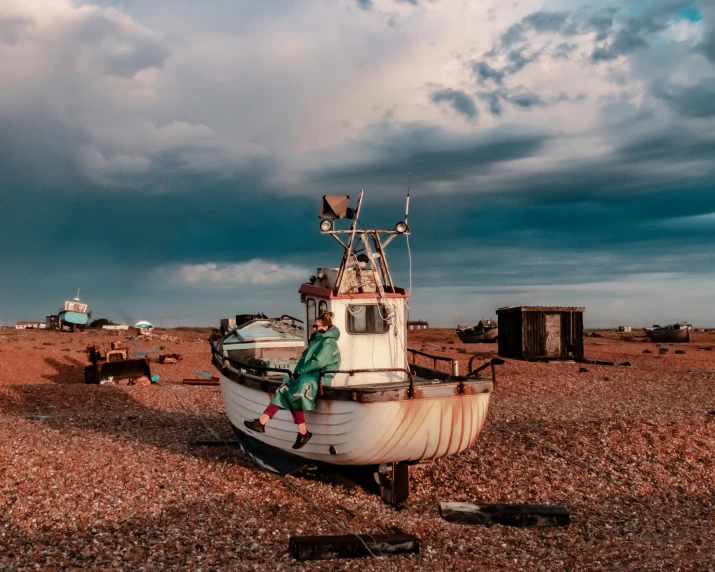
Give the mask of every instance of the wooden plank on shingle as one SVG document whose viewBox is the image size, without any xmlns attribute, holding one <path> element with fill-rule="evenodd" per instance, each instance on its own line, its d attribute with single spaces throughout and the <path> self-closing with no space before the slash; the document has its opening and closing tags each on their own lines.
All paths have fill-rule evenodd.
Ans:
<svg viewBox="0 0 715 572">
<path fill-rule="evenodd" d="M 394 555 L 419 553 L 420 547 L 420 540 L 416 536 L 405 534 L 379 534 L 373 535 L 362 534 L 358 535 L 316 536 L 302 536 L 290 537 L 289 544 L 289 553 L 298 560 L 320 560 L 340 558 L 355 558 L 373 556 L 390 556 Z"/>
<path fill-rule="evenodd" d="M 471 503 L 453 502 L 440 502 L 439 509 L 441 517 L 451 522 L 466 524 L 478 524 L 490 526 L 496 524 L 510 526 L 525 527 L 567 526 L 570 522 L 570 516 L 566 507 L 557 505 L 501 504 L 476 505 Z"/>
</svg>

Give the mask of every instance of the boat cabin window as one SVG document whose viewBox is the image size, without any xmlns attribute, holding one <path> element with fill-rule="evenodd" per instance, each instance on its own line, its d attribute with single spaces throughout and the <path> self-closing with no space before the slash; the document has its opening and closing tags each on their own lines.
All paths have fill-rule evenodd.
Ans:
<svg viewBox="0 0 715 572">
<path fill-rule="evenodd" d="M 312 327 L 315 321 L 316 317 L 316 301 L 312 298 L 308 298 L 306 303 L 307 313 L 307 321 L 306 323 L 308 335 L 309 338 L 312 331 Z"/>
<path fill-rule="evenodd" d="M 381 304 L 374 304 L 370 305 L 349 305 L 347 308 L 347 330 L 349 334 L 384 333 L 388 331 L 389 326 L 382 317 L 386 315 L 385 307 Z"/>
<path fill-rule="evenodd" d="M 326 301 L 323 300 L 319 302 L 318 307 L 318 311 L 317 315 L 319 316 L 321 315 L 328 310 L 328 306 Z"/>
</svg>

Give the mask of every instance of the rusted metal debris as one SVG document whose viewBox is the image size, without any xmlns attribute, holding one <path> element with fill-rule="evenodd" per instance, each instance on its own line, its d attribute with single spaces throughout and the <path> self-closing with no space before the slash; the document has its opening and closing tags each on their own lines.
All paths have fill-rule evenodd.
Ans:
<svg viewBox="0 0 715 572">
<path fill-rule="evenodd" d="M 322 536 L 304 536 L 290 537 L 289 544 L 289 553 L 298 560 L 321 560 L 339 558 L 352 558 L 374 556 L 388 556 L 404 554 L 418 554 L 420 550 L 420 539 L 414 535 L 404 534 L 362 534 L 358 535 Z"/>
<path fill-rule="evenodd" d="M 164 354 L 160 355 L 158 359 L 158 363 L 162 364 L 166 364 L 177 363 L 183 359 L 182 355 L 177 353 L 171 353 L 169 354 Z"/>
<path fill-rule="evenodd" d="M 439 507 L 440 516 L 447 521 L 464 524 L 476 524 L 490 526 L 496 524 L 526 528 L 531 527 L 566 526 L 570 524 L 570 516 L 566 507 L 558 505 L 499 504 L 476 505 L 471 503 L 453 502 L 440 502 Z"/>
<path fill-rule="evenodd" d="M 111 343 L 110 349 L 106 351 L 95 345 L 90 345 L 86 348 L 88 360 L 92 364 L 85 367 L 85 383 L 98 384 L 105 381 L 134 380 L 136 385 L 150 385 L 151 373 L 148 358 L 130 359 L 128 355 L 128 351 L 121 341 Z"/>
</svg>

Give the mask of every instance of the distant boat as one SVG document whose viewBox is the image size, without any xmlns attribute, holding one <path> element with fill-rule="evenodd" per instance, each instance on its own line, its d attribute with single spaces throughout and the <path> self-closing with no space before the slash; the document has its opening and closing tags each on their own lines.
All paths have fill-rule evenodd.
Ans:
<svg viewBox="0 0 715 572">
<path fill-rule="evenodd" d="M 66 326 L 69 328 L 70 332 L 74 332 L 75 327 L 82 332 L 91 318 L 91 311 L 88 312 L 88 308 L 87 304 L 81 303 L 79 297 L 79 288 L 76 297 L 71 301 L 65 301 L 64 306 L 59 309 L 58 316 L 59 330 Z"/>
<path fill-rule="evenodd" d="M 655 325 L 651 328 L 644 328 L 645 335 L 654 342 L 669 343 L 685 343 L 690 341 L 690 333 L 692 326 L 687 323 L 676 323 L 662 327 L 658 325 Z"/>
<path fill-rule="evenodd" d="M 458 336 L 463 343 L 493 343 L 497 341 L 498 333 L 498 324 L 496 320 L 487 319 L 483 319 L 477 324 L 479 325 L 469 328 L 464 328 L 458 327 L 456 331 Z"/>
</svg>

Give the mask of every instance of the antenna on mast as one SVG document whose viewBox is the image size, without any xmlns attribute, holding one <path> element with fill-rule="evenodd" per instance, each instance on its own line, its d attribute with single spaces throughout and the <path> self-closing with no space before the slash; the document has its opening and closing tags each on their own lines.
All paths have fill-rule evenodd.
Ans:
<svg viewBox="0 0 715 572">
<path fill-rule="evenodd" d="M 78 288 L 77 294 L 75 298 L 75 301 L 79 301 L 80 288 Z"/>
<path fill-rule="evenodd" d="M 407 226 L 408 224 L 408 218 L 410 199 L 411 176 L 411 171 L 408 174 L 408 185 L 406 201 L 406 208 L 405 219 L 404 221 Z"/>
</svg>

